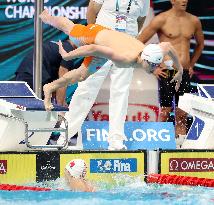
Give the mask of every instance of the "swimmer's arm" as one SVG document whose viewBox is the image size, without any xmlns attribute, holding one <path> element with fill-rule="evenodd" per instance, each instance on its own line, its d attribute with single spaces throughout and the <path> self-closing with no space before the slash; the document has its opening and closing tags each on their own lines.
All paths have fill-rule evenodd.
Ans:
<svg viewBox="0 0 214 205">
<path fill-rule="evenodd" d="M 144 0 L 142 11 L 139 13 L 141 13 L 141 17 L 140 15 L 137 20 L 138 26 L 138 32 L 140 32 L 142 28 L 145 21 L 147 15 L 148 15 L 150 7 L 150 0 L 146 0 L 145 2 Z"/>
<path fill-rule="evenodd" d="M 97 16 L 103 4 L 102 3 L 98 3 L 93 0 L 90 0 L 87 10 L 86 16 L 87 18 L 87 23 L 90 24 L 95 24 Z"/>
<path fill-rule="evenodd" d="M 183 68 L 180 62 L 176 51 L 172 45 L 170 44 L 172 43 L 167 42 L 163 42 L 159 44 L 164 53 L 164 57 L 165 55 L 169 55 L 173 61 L 175 66 L 178 70 L 178 71 L 171 81 L 170 81 L 171 83 L 176 82 L 175 90 L 178 91 L 179 88 L 182 80 L 183 70 Z"/>
<path fill-rule="evenodd" d="M 86 181 L 82 179 L 77 179 L 73 177 L 70 177 L 69 184 L 70 189 L 73 191 L 88 192 L 94 192 L 96 191 L 94 187 L 93 187 Z"/>
<path fill-rule="evenodd" d="M 69 52 L 66 52 L 63 47 L 61 41 L 58 42 L 59 48 L 59 52 L 64 60 L 68 61 L 76 58 L 90 56 L 94 56 L 95 53 L 94 44 L 82 46 L 75 49 Z"/>
<path fill-rule="evenodd" d="M 164 24 L 166 20 L 165 14 L 161 13 L 163 14 L 160 14 L 154 17 L 150 23 L 141 31 L 137 37 L 138 41 L 139 40 L 143 43 L 145 43 L 150 40 L 155 33 L 159 31 Z"/>
<path fill-rule="evenodd" d="M 137 18 L 138 28 L 138 34 L 140 32 L 143 27 L 146 17 L 147 16 L 141 17 L 141 16 Z"/>
<path fill-rule="evenodd" d="M 178 70 L 178 72 L 183 73 L 183 68 L 180 62 L 176 51 L 172 45 L 170 44 L 172 43 L 167 42 L 163 42 L 159 44 L 162 49 L 164 53 L 164 57 L 165 55 L 169 55 L 173 61 L 173 62 L 175 66 Z"/>
<path fill-rule="evenodd" d="M 112 60 L 116 57 L 116 60 L 120 58 L 120 56 L 116 55 L 115 51 L 109 47 L 92 44 L 79 47 L 76 49 L 67 53 L 62 46 L 62 45 L 59 41 L 58 46 L 59 44 L 59 51 L 63 59 L 67 61 L 76 58 L 90 56 L 95 56 L 104 58 Z"/>
<path fill-rule="evenodd" d="M 191 57 L 190 67 L 194 68 L 195 63 L 196 63 L 200 56 L 204 48 L 204 35 L 202 30 L 202 26 L 200 21 L 196 16 L 195 24 L 196 30 L 194 34 L 195 39 L 196 41 L 196 45 L 194 49 L 194 51 Z"/>
</svg>

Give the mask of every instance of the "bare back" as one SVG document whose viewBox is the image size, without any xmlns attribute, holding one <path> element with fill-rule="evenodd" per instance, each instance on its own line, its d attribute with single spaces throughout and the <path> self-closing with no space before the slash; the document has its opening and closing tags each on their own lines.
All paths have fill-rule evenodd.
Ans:
<svg viewBox="0 0 214 205">
<path fill-rule="evenodd" d="M 139 54 L 143 49 L 145 46 L 144 44 L 135 38 L 131 36 L 124 33 L 111 30 L 101 30 L 97 35 L 95 39 L 95 42 L 96 44 L 105 46 L 115 49 L 113 50 L 120 54 L 127 57 L 127 59 L 133 60 L 137 60 L 136 59 Z"/>
<path fill-rule="evenodd" d="M 190 65 L 190 55 L 189 51 L 190 47 L 190 41 L 191 39 L 194 35 L 196 31 L 196 22 L 197 18 L 189 13 L 185 12 L 185 14 L 181 16 L 176 16 L 171 9 L 168 11 L 163 13 L 161 17 L 164 18 L 164 23 L 161 28 L 158 32 L 159 38 L 161 42 L 171 42 L 178 54 L 181 63 L 184 68 L 184 69 L 188 69 Z"/>
</svg>

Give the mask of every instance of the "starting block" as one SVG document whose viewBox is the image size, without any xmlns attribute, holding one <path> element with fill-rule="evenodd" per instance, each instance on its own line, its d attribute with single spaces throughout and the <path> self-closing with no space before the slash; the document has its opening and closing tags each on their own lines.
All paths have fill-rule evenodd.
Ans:
<svg viewBox="0 0 214 205">
<path fill-rule="evenodd" d="M 60 112 L 66 112 L 68 109 L 64 107 L 54 104 L 54 109 L 49 112 L 46 111 L 43 104 L 43 100 L 39 99 L 28 85 L 26 82 L 8 81 L 0 81 L 0 151 L 25 151 L 30 149 L 45 148 L 56 148 L 60 149 L 67 148 L 68 140 L 67 125 L 67 121 L 61 116 L 57 114 Z M 66 141 L 61 145 L 47 145 L 50 135 L 52 131 L 65 132 Z M 65 128 L 54 128 L 58 120 L 62 120 L 66 124 Z"/>
<path fill-rule="evenodd" d="M 214 85 L 212 84 L 199 84 L 197 87 L 198 91 L 198 95 L 194 94 L 185 93 L 184 95 L 179 98 L 179 102 L 178 107 L 185 111 L 191 115 L 192 115 L 194 120 L 185 140 L 183 144 L 182 143 L 182 148 L 187 149 L 214 149 L 214 94 Z"/>
</svg>

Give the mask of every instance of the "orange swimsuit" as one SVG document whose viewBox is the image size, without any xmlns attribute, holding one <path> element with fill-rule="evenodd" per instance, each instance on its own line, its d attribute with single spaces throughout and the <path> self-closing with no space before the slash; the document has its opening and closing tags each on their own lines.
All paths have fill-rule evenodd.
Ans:
<svg viewBox="0 0 214 205">
<path fill-rule="evenodd" d="M 70 32 L 69 36 L 71 41 L 78 47 L 85 45 L 94 44 L 97 33 L 105 29 L 109 29 L 100 25 L 94 24 L 90 24 L 86 26 L 80 24 L 76 24 Z M 91 56 L 87 57 L 85 57 L 83 63 L 90 73 L 94 73 L 95 72 L 107 62 L 107 59 Z"/>
</svg>

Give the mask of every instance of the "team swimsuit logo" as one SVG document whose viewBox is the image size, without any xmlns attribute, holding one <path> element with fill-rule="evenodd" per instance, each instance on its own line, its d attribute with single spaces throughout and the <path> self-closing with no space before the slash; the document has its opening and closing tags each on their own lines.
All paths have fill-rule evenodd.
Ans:
<svg viewBox="0 0 214 205">
<path fill-rule="evenodd" d="M 133 172 L 137 172 L 137 159 L 135 158 L 128 158 L 126 159 L 91 159 L 90 162 L 90 173 L 120 173 Z"/>
</svg>

